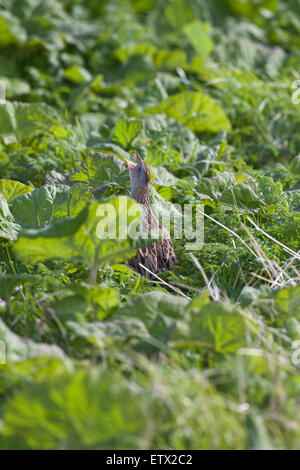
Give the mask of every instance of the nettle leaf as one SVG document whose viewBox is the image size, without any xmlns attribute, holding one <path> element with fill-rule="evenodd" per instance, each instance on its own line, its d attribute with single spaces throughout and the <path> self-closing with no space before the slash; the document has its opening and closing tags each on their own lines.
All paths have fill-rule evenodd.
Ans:
<svg viewBox="0 0 300 470">
<path fill-rule="evenodd" d="M 161 103 L 154 107 L 146 110 L 146 113 L 150 114 L 162 112 L 182 123 L 193 131 L 202 132 L 210 132 L 231 131 L 231 125 L 223 110 L 207 95 L 203 93 L 191 91 L 184 91 L 164 99 Z"/>
<path fill-rule="evenodd" d="M 8 102 L 0 103 L 0 135 L 14 134 L 20 142 L 23 139 L 45 131 L 60 120 L 54 109 L 44 103 L 32 103 Z"/>
<path fill-rule="evenodd" d="M 16 240 L 20 227 L 15 221 L 10 211 L 6 200 L 2 193 L 0 193 L 0 238 L 8 239 L 12 241 Z"/>
<path fill-rule="evenodd" d="M 213 42 L 211 38 L 211 27 L 210 23 L 203 23 L 197 20 L 190 23 L 188 23 L 183 27 L 183 31 L 194 48 L 198 54 L 202 56 L 208 56 L 213 49 Z"/>
<path fill-rule="evenodd" d="M 74 171 L 69 178 L 71 182 L 82 182 L 92 188 L 97 189 L 97 194 L 109 193 L 109 194 L 117 192 L 124 188 L 128 188 L 130 184 L 130 179 L 127 165 L 118 158 L 113 155 L 109 155 L 102 153 L 96 153 L 94 154 L 90 154 L 81 164 L 79 169 Z"/>
<path fill-rule="evenodd" d="M 113 134 L 113 140 L 121 144 L 124 149 L 129 149 L 138 135 L 142 129 L 142 122 L 138 120 L 132 120 L 121 119 L 117 123 L 114 129 Z"/>
<path fill-rule="evenodd" d="M 17 197 L 23 194 L 28 193 L 32 191 L 31 187 L 17 181 L 14 181 L 2 179 L 1 181 L 0 179 L 0 193 L 2 193 L 6 199 L 6 200 L 9 204 Z"/>
<path fill-rule="evenodd" d="M 40 357 L 57 358 L 70 365 L 70 361 L 61 349 L 57 345 L 40 344 L 36 343 L 32 340 L 20 337 L 9 329 L 1 319 L 0 321 L 0 341 L 3 341 L 5 345 L 5 358 L 8 365 L 12 362 L 21 362 Z"/>
<path fill-rule="evenodd" d="M 142 208 L 130 198 L 122 196 L 111 200 L 103 204 L 91 203 L 75 217 L 57 221 L 45 228 L 28 230 L 23 232 L 14 246 L 15 253 L 26 262 L 33 263 L 53 258 L 68 259 L 86 264 L 91 268 L 96 267 L 106 262 L 117 261 L 123 261 L 134 254 L 137 247 L 150 243 L 151 239 L 144 240 L 137 238 L 135 233 L 132 238 L 128 232 L 128 226 L 137 224 L 140 219 Z"/>
</svg>

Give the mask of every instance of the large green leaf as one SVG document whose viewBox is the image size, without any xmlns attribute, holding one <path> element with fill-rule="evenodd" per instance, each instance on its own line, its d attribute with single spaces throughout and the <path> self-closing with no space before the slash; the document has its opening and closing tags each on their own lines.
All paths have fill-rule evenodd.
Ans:
<svg viewBox="0 0 300 470">
<path fill-rule="evenodd" d="M 195 343 L 213 350 L 219 353 L 236 353 L 240 347 L 245 347 L 246 333 L 245 321 L 237 309 L 225 304 L 211 302 L 198 310 L 192 310 L 189 319 L 181 323 L 172 338 L 182 347 L 186 341 L 187 347 L 190 347 L 191 343 Z"/>
<path fill-rule="evenodd" d="M 18 232 L 20 227 L 15 221 L 10 211 L 6 200 L 2 193 L 0 193 L 0 238 L 8 239 L 13 241 L 17 238 Z"/>
<path fill-rule="evenodd" d="M 0 48 L 6 47 L 19 42 L 24 42 L 26 38 L 26 32 L 22 26 L 20 21 L 8 11 L 0 10 Z"/>
<path fill-rule="evenodd" d="M 47 130 L 60 119 L 54 109 L 44 103 L 30 103 L 10 102 L 8 101 L 0 104 L 0 135 L 10 134 L 14 134 L 18 140 L 22 140 L 23 138 L 30 137 L 34 135 Z"/>
<path fill-rule="evenodd" d="M 56 358 L 64 361 L 65 363 L 70 365 L 70 361 L 59 347 L 55 345 L 41 344 L 36 343 L 32 340 L 20 337 L 9 329 L 1 319 L 0 321 L 0 341 L 3 341 L 5 345 L 5 354 L 6 362 L 8 365 L 12 362 L 22 362 L 33 358 L 44 357 Z"/>
<path fill-rule="evenodd" d="M 105 262 L 121 261 L 134 254 L 135 248 L 151 241 L 128 236 L 128 226 L 132 223 L 137 223 L 141 215 L 141 207 L 131 199 L 126 197 L 118 197 L 105 204 L 92 203 L 80 212 L 77 217 L 57 221 L 45 228 L 24 231 L 14 246 L 15 253 L 26 262 L 33 263 L 53 258 L 69 259 L 86 263 L 90 268 L 95 267 Z"/>
<path fill-rule="evenodd" d="M 81 182 L 96 190 L 96 194 L 100 195 L 104 194 L 108 195 L 117 192 L 126 187 L 129 188 L 130 182 L 129 172 L 127 165 L 118 158 L 113 155 L 109 155 L 102 153 L 96 153 L 94 154 L 89 154 L 81 164 L 80 168 L 72 173 L 70 177 L 70 182 Z"/>
<path fill-rule="evenodd" d="M 156 347 L 163 346 L 169 339 L 176 326 L 176 320 L 181 318 L 184 314 L 185 307 L 188 305 L 188 301 L 184 298 L 158 291 L 152 291 L 133 299 L 118 310 L 115 315 L 121 318 L 124 316 L 138 319 L 145 324 L 151 336 L 156 340 L 155 345 Z M 149 338 L 139 345 L 140 349 L 147 351 L 152 351 L 152 347 L 148 346 L 154 343 Z"/>
<path fill-rule="evenodd" d="M 19 182 L 20 181 L 14 181 L 2 179 L 1 181 L 0 179 L 0 191 L 4 196 L 6 199 L 8 203 L 10 203 L 17 197 L 21 195 L 32 191 L 31 187 Z"/>
<path fill-rule="evenodd" d="M 207 56 L 212 51 L 213 47 L 213 42 L 210 35 L 211 27 L 210 23 L 202 23 L 197 20 L 190 23 L 188 23 L 183 27 L 183 31 L 194 48 L 201 56 Z"/>
<path fill-rule="evenodd" d="M 12 212 L 17 222 L 24 228 L 36 228 L 43 227 L 55 220 L 65 217 L 75 217 L 86 205 L 92 196 L 84 184 L 76 184 L 71 188 L 55 186 L 43 186 L 34 190 L 29 194 L 24 194 L 16 198 L 12 204 Z"/>
<path fill-rule="evenodd" d="M 194 131 L 201 132 L 210 132 L 231 131 L 231 124 L 221 108 L 207 95 L 203 93 L 191 91 L 184 91 L 164 99 L 161 103 L 154 107 L 147 110 L 146 112 L 150 114 L 162 112 L 176 119 Z"/>
<path fill-rule="evenodd" d="M 132 145 L 134 140 L 142 129 L 142 122 L 137 120 L 132 120 L 121 119 L 117 123 L 113 132 L 113 140 L 114 140 L 121 144 L 124 149 L 130 149 L 131 145 Z"/>
</svg>

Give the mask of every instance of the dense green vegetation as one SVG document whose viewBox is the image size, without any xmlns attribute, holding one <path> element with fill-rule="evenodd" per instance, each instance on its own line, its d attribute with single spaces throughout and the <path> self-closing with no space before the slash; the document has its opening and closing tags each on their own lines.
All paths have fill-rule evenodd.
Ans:
<svg viewBox="0 0 300 470">
<path fill-rule="evenodd" d="M 300 307 L 299 265 L 300 201 L 300 71 L 300 0 L 102 0 L 0 0 L 0 358 L 7 363 L 0 365 L 0 448 L 61 449 L 139 448 L 216 449 L 300 448 L 299 373 Z M 123 159 L 132 159 L 136 149 L 152 169 L 151 199 L 170 211 L 175 204 L 202 204 L 205 212 L 205 243 L 199 251 L 188 252 L 184 240 L 174 240 L 179 264 L 153 281 L 140 276 L 125 263 L 143 240 L 100 241 L 96 234 L 99 210 L 109 200 L 116 206 L 118 217 L 125 209 L 118 206 L 120 196 L 129 196 L 129 173 Z M 95 151 L 116 156 L 102 158 Z"/>
</svg>

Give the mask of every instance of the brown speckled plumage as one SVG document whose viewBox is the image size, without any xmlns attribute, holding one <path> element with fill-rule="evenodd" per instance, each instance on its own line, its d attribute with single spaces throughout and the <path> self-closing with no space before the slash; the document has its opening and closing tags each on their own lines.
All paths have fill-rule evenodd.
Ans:
<svg viewBox="0 0 300 470">
<path fill-rule="evenodd" d="M 132 266 L 143 275 L 150 275 L 147 271 L 140 266 L 140 263 L 153 273 L 156 274 L 164 270 L 169 270 L 173 264 L 177 264 L 177 260 L 172 240 L 166 230 L 161 241 L 153 243 L 147 247 L 138 249 L 137 255 L 129 260 L 129 264 Z M 149 195 L 150 181 L 150 169 L 141 159 L 137 153 L 137 166 L 131 162 L 127 162 L 130 170 L 131 170 L 131 182 L 135 177 L 136 188 L 132 183 L 132 189 L 131 196 L 139 203 L 143 205 L 144 211 L 144 217 L 142 223 L 142 230 L 147 231 L 157 229 L 162 227 L 153 213 L 151 208 Z M 140 166 L 140 173 L 137 172 Z"/>
</svg>

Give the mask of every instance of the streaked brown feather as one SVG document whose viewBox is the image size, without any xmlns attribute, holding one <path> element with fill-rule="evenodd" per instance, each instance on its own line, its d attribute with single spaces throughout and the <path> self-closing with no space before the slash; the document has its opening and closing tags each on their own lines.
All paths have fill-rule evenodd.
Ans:
<svg viewBox="0 0 300 470">
<path fill-rule="evenodd" d="M 152 243 L 152 244 L 144 248 L 140 248 L 135 256 L 129 260 L 129 264 L 132 266 L 144 276 L 149 275 L 147 271 L 140 266 L 140 263 L 150 270 L 152 273 L 156 274 L 164 270 L 169 270 L 173 264 L 177 264 L 177 259 L 172 240 L 168 234 L 160 241 Z M 142 224 L 142 230 L 149 231 L 158 228 L 162 229 L 162 225 L 157 220 L 151 209 L 149 194 L 149 190 L 150 172 L 149 168 L 145 165 L 146 168 L 149 173 L 149 179 L 145 187 L 139 188 L 133 193 L 133 198 L 144 207 L 144 218 Z"/>
</svg>

